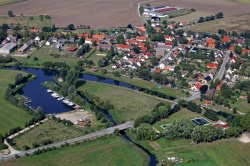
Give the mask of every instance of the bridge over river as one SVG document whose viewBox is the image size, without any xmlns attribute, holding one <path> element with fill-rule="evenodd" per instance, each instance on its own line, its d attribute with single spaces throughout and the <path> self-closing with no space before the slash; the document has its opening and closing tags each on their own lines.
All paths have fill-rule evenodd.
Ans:
<svg viewBox="0 0 250 166">
<path fill-rule="evenodd" d="M 55 143 L 50 144 L 45 146 L 37 147 L 39 148 L 32 149 L 25 151 L 16 151 L 8 155 L 0 155 L 0 162 L 3 161 L 16 158 L 17 156 L 19 157 L 23 157 L 27 155 L 28 154 L 30 155 L 34 153 L 35 151 L 45 149 L 51 147 L 49 148 L 56 147 L 60 147 L 63 145 L 65 145 L 65 143 L 72 144 L 76 142 L 80 142 L 86 140 L 107 135 L 114 133 L 115 129 L 122 130 L 124 130 L 133 127 L 134 123 L 134 121 L 130 121 L 132 122 L 127 122 L 122 124 L 107 128 L 108 129 L 101 130 L 97 132 L 74 138 L 67 140 Z"/>
</svg>

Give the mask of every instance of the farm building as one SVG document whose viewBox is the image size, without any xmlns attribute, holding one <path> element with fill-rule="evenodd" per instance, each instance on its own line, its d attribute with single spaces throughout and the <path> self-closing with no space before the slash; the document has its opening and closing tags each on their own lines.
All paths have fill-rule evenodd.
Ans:
<svg viewBox="0 0 250 166">
<path fill-rule="evenodd" d="M 28 45 L 27 43 L 25 44 L 19 49 L 18 50 L 19 53 L 23 53 L 27 51 L 30 46 L 31 45 Z"/>
<path fill-rule="evenodd" d="M 17 45 L 14 43 L 8 43 L 6 44 L 2 47 L 0 49 L 0 54 L 7 55 L 14 51 Z"/>
</svg>

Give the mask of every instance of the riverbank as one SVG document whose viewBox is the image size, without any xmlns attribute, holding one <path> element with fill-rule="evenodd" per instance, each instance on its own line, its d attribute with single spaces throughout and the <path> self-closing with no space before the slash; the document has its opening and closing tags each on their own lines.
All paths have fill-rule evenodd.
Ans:
<svg viewBox="0 0 250 166">
<path fill-rule="evenodd" d="M 17 107 L 4 99 L 5 91 L 7 88 L 9 84 L 13 84 L 15 81 L 15 77 L 17 73 L 21 73 L 25 76 L 28 74 L 22 71 L 17 71 L 0 69 L 0 76 L 1 74 L 0 81 L 0 106 L 1 104 L 0 111 L 0 134 L 4 134 L 3 135 L 11 129 L 19 126 L 22 128 L 24 127 L 25 123 L 26 122 L 30 120 L 33 116 L 28 114 L 28 113 L 19 107 Z M 21 85 L 17 88 L 22 88 L 22 85 Z M 29 81 L 30 82 L 32 79 L 29 80 Z"/>
<path fill-rule="evenodd" d="M 89 69 L 85 69 L 82 73 L 84 74 L 88 74 L 97 76 L 101 77 L 108 78 L 118 81 L 124 82 L 130 84 L 134 86 L 136 86 L 150 90 L 151 90 L 165 94 L 165 95 L 175 97 L 175 98 L 186 97 L 186 96 L 185 92 L 181 92 L 181 91 L 170 87 L 166 85 L 162 86 L 158 86 L 160 85 L 153 82 L 143 80 L 139 78 L 131 78 L 128 76 L 123 76 L 117 77 L 113 75 L 115 74 L 109 73 L 103 74 L 99 71 L 93 72 Z"/>
</svg>

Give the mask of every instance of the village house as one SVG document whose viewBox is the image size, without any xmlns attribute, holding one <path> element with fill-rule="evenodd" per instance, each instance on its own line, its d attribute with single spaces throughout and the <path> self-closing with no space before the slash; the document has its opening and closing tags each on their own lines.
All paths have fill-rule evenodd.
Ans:
<svg viewBox="0 0 250 166">
<path fill-rule="evenodd" d="M 142 42 L 147 40 L 147 37 L 145 36 L 136 36 L 136 39 L 138 42 Z"/>
<path fill-rule="evenodd" d="M 118 50 L 129 51 L 130 51 L 130 46 L 125 44 L 118 44 L 117 46 Z"/>
</svg>

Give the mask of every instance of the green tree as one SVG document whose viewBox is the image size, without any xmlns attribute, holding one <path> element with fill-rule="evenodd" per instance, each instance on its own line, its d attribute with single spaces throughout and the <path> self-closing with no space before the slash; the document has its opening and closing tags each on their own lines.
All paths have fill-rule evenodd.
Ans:
<svg viewBox="0 0 250 166">
<path fill-rule="evenodd" d="M 234 50 L 237 54 L 241 54 L 242 50 L 242 47 L 237 45 L 234 46 Z"/>
<path fill-rule="evenodd" d="M 125 44 L 126 42 L 122 34 L 120 34 L 117 38 L 116 40 L 118 44 Z"/>
<path fill-rule="evenodd" d="M 204 18 L 202 17 L 200 17 L 198 21 L 197 22 L 197 23 L 201 23 L 204 22 Z"/>
<path fill-rule="evenodd" d="M 67 27 L 68 30 L 74 30 L 75 29 L 74 24 L 69 24 Z"/>
<path fill-rule="evenodd" d="M 8 10 L 8 16 L 10 17 L 14 17 L 13 12 L 10 10 Z"/>
<path fill-rule="evenodd" d="M 22 73 L 18 73 L 17 75 L 16 73 L 15 80 L 15 84 L 18 85 L 21 83 L 22 83 L 23 79 L 24 79 Z"/>
<path fill-rule="evenodd" d="M 240 120 L 240 125 L 241 125 L 243 130 L 250 131 L 250 114 L 245 114 Z"/>
<path fill-rule="evenodd" d="M 140 15 L 142 15 L 144 11 L 144 7 L 142 5 L 141 7 L 140 5 L 139 10 Z"/>
</svg>

